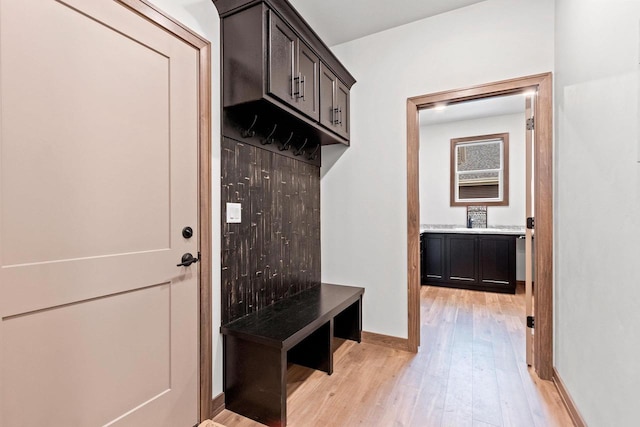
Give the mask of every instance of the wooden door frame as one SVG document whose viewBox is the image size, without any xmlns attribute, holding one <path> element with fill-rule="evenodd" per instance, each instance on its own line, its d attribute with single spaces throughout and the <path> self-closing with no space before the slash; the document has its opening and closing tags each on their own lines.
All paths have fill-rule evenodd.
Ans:
<svg viewBox="0 0 640 427">
<path fill-rule="evenodd" d="M 413 97 L 407 99 L 407 218 L 408 240 L 408 349 L 416 353 L 420 342 L 420 294 L 419 245 L 420 223 L 419 182 L 419 110 L 438 104 L 448 104 L 522 92 L 529 90 L 536 90 L 538 95 L 534 108 L 535 125 L 536 129 L 534 144 L 535 156 L 534 171 L 536 183 L 534 194 L 535 204 L 536 262 L 535 269 L 536 285 L 534 291 L 535 304 L 534 313 L 535 319 L 534 368 L 540 378 L 550 380 L 553 375 L 553 204 L 552 79 L 551 72 L 464 88 Z"/>
<path fill-rule="evenodd" d="M 198 233 L 200 257 L 198 282 L 199 286 L 199 417 L 201 422 L 212 416 L 212 327 L 211 270 L 212 262 L 211 253 L 212 225 L 211 212 L 211 51 L 211 43 L 194 32 L 146 0 L 114 0 L 183 41 L 198 51 L 198 109 L 199 121 L 198 144 L 199 167 L 198 174 L 198 194 L 199 216 Z"/>
</svg>

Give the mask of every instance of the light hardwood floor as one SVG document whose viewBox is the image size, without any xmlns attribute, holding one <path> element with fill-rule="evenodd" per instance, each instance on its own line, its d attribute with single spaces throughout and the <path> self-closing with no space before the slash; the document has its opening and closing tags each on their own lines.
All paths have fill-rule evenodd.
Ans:
<svg viewBox="0 0 640 427">
<path fill-rule="evenodd" d="M 553 383 L 541 380 L 525 365 L 524 294 L 509 295 L 424 286 L 421 290 L 421 346 L 419 352 L 415 354 L 364 343 L 345 342 L 335 351 L 333 375 L 292 365 L 288 373 L 288 427 L 324 426 L 461 426 L 482 427 L 491 426 L 540 427 L 573 426 L 568 414 Z M 213 420 L 231 427 L 256 427 L 260 424 L 226 410 Z"/>
</svg>

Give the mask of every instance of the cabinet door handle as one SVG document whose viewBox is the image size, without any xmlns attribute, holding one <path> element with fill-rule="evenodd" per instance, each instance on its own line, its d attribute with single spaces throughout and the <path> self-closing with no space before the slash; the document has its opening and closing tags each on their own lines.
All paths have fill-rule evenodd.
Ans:
<svg viewBox="0 0 640 427">
<path fill-rule="evenodd" d="M 301 97 L 303 100 L 307 100 L 305 99 L 306 91 L 306 78 L 304 75 L 301 77 L 302 89 L 302 93 Z"/>
<path fill-rule="evenodd" d="M 341 125 L 342 125 L 342 111 L 341 107 L 339 107 L 334 109 L 335 111 L 335 116 L 336 118 L 333 124 L 338 126 Z"/>
<path fill-rule="evenodd" d="M 301 75 L 302 74 L 298 73 L 298 76 L 293 79 L 294 80 L 296 84 L 295 87 L 293 94 L 294 99 L 296 99 L 301 98 L 300 94 L 301 82 Z"/>
<path fill-rule="evenodd" d="M 291 98 L 294 99 L 296 98 L 295 87 L 296 76 L 295 78 L 292 69 L 291 82 Z"/>
<path fill-rule="evenodd" d="M 295 99 L 301 99 L 301 97 L 304 101 L 306 91 L 305 78 L 301 73 L 298 73 L 298 75 L 294 80 L 296 81 L 297 85 L 297 89 L 294 93 Z"/>
</svg>

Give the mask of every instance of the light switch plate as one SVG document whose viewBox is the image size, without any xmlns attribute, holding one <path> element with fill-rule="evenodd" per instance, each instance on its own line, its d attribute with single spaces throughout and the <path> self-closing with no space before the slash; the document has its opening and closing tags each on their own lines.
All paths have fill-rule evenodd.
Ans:
<svg viewBox="0 0 640 427">
<path fill-rule="evenodd" d="M 226 223 L 241 223 L 241 203 L 226 203 Z"/>
</svg>

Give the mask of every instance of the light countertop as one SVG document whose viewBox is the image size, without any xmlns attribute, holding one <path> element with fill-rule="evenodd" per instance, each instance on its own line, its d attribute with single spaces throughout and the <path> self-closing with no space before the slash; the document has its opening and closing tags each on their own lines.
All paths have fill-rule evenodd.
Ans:
<svg viewBox="0 0 640 427">
<path fill-rule="evenodd" d="M 491 234 L 512 235 L 516 235 L 520 236 L 525 234 L 525 226 L 492 226 L 485 228 L 470 228 L 460 225 L 420 224 L 420 233 L 448 233 L 471 234 Z"/>
</svg>

